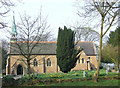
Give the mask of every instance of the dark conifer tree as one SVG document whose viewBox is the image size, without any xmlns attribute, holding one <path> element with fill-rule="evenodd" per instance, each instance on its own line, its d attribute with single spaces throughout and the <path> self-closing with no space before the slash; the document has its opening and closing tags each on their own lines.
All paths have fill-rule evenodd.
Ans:
<svg viewBox="0 0 120 88">
<path fill-rule="evenodd" d="M 75 67 L 77 59 L 80 57 L 80 51 L 81 53 L 82 49 L 75 49 L 75 43 L 74 45 L 75 41 L 75 35 L 74 31 L 70 30 L 72 29 L 67 29 L 66 25 L 65 27 L 64 25 L 64 29 L 59 28 L 58 36 L 57 43 L 57 50 L 56 48 L 57 54 L 57 63 L 60 68 L 61 71 L 65 73 L 69 72 L 71 69 Z"/>
<path fill-rule="evenodd" d="M 119 46 L 120 44 L 120 27 L 118 27 L 115 31 L 111 31 L 109 35 L 109 37 L 107 43 L 112 45 L 115 46 Z"/>
</svg>

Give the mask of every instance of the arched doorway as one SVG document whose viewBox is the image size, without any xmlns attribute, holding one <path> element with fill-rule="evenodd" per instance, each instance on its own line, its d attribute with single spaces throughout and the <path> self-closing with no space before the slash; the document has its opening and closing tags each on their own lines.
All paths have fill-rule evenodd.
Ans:
<svg viewBox="0 0 120 88">
<path fill-rule="evenodd" d="M 20 65 L 18 65 L 17 70 L 17 75 L 23 75 L 23 67 Z"/>
</svg>

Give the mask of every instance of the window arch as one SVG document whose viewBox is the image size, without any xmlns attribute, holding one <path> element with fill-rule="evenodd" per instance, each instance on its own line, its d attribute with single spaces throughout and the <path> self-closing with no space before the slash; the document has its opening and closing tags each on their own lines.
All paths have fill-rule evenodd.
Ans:
<svg viewBox="0 0 120 88">
<path fill-rule="evenodd" d="M 49 58 L 47 60 L 47 66 L 51 66 L 51 62 Z"/>
<path fill-rule="evenodd" d="M 34 67 L 37 67 L 38 65 L 38 63 L 36 59 L 34 59 L 33 63 Z"/>
<path fill-rule="evenodd" d="M 82 63 L 85 63 L 84 58 L 82 58 Z"/>
</svg>

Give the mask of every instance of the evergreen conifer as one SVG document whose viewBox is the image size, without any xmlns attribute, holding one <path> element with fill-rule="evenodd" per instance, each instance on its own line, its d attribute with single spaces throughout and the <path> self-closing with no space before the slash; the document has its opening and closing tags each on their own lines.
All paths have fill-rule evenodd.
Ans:
<svg viewBox="0 0 120 88">
<path fill-rule="evenodd" d="M 59 29 L 57 43 L 57 50 L 56 48 L 57 56 L 57 63 L 60 68 L 61 71 L 65 73 L 69 72 L 71 69 L 75 67 L 77 59 L 80 57 L 80 51 L 81 53 L 82 49 L 75 49 L 75 43 L 74 45 L 75 41 L 75 35 L 74 31 L 70 30 L 72 29 L 67 29 L 66 25 L 65 27 L 64 25 L 64 29 L 60 28 Z"/>
</svg>

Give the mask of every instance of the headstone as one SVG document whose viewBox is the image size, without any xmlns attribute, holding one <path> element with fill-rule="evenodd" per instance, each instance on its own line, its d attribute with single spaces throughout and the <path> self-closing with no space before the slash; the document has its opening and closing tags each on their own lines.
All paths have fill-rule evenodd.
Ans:
<svg viewBox="0 0 120 88">
<path fill-rule="evenodd" d="M 108 70 L 106 70 L 106 74 L 108 75 Z"/>
<path fill-rule="evenodd" d="M 86 74 L 84 70 L 83 73 L 83 77 L 86 77 Z"/>
<path fill-rule="evenodd" d="M 37 71 L 35 76 L 37 77 Z"/>
<path fill-rule="evenodd" d="M 108 66 L 107 70 L 109 71 L 110 70 L 110 66 Z"/>
</svg>

